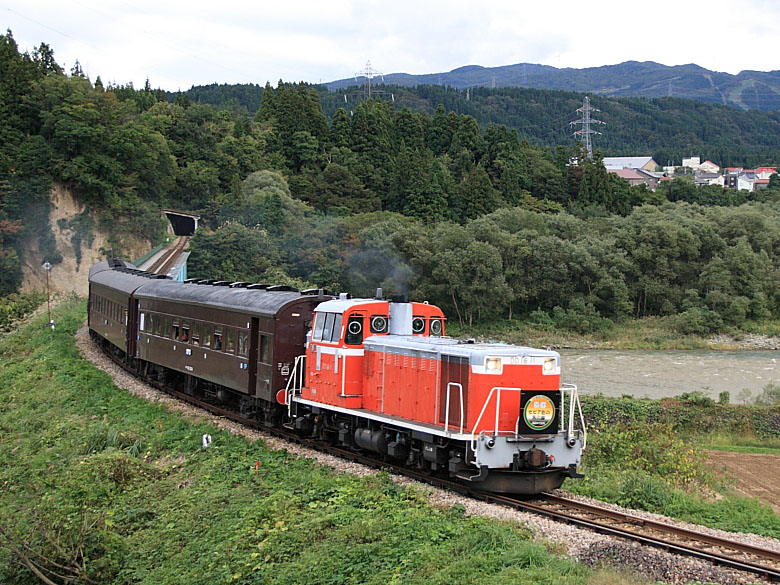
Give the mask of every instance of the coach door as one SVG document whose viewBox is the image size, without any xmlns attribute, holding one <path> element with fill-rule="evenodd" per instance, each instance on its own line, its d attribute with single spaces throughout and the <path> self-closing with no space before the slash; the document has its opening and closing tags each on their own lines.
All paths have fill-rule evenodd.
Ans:
<svg viewBox="0 0 780 585">
<path fill-rule="evenodd" d="M 439 388 L 439 423 L 446 426 L 449 430 L 460 431 L 462 426 L 464 430 L 467 423 L 467 417 L 469 370 L 469 360 L 468 356 L 442 355 L 440 363 L 441 370 Z"/>
</svg>

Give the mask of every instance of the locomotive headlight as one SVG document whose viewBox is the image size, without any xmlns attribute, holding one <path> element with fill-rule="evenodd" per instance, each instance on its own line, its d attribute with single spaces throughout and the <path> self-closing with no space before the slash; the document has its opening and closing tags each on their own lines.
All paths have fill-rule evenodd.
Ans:
<svg viewBox="0 0 780 585">
<path fill-rule="evenodd" d="M 500 357 L 488 357 L 486 360 L 485 367 L 486 373 L 500 373 L 502 369 L 502 361 Z"/>
</svg>

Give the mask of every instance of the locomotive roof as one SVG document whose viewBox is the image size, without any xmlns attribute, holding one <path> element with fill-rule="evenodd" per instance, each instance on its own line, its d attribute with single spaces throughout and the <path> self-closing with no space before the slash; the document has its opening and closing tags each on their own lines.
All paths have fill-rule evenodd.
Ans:
<svg viewBox="0 0 780 585">
<path fill-rule="evenodd" d="M 502 343 L 479 343 L 454 339 L 449 337 L 423 337 L 415 336 L 383 335 L 367 337 L 363 342 L 366 349 L 396 350 L 402 354 L 406 351 L 415 352 L 435 352 L 439 354 L 470 356 L 518 356 L 523 357 L 530 356 L 558 358 L 559 354 L 554 351 L 521 346 L 515 346 Z"/>
<path fill-rule="evenodd" d="M 251 290 L 240 288 L 230 288 L 221 286 L 205 285 L 167 281 L 152 281 L 139 288 L 135 293 L 135 297 L 141 299 L 157 299 L 178 302 L 193 305 L 205 306 L 259 316 L 275 316 L 285 305 L 302 298 L 317 298 L 302 295 L 298 292 L 284 291 Z"/>
</svg>

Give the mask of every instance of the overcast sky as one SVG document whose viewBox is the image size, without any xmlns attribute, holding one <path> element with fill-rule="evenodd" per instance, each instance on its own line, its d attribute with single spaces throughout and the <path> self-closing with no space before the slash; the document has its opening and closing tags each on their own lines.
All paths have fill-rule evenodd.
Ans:
<svg viewBox="0 0 780 585">
<path fill-rule="evenodd" d="M 259 83 L 285 81 L 324 82 L 354 76 L 369 60 L 374 70 L 384 73 L 404 72 L 418 74 L 448 71 L 467 64 L 498 66 L 524 62 L 578 68 L 620 63 L 627 60 L 654 61 L 668 65 L 694 63 L 713 70 L 737 74 L 740 70 L 780 70 L 780 0 L 712 0 L 708 2 L 658 0 L 654 2 L 543 0 L 397 0 L 393 2 L 368 0 L 219 0 L 0 0 L 0 26 L 11 31 L 21 50 L 29 50 L 44 42 L 53 48 L 57 62 L 69 69 L 77 59 L 93 82 L 99 74 L 104 82 L 143 84 L 148 77 L 153 87 L 175 90 L 208 83 Z"/>
</svg>

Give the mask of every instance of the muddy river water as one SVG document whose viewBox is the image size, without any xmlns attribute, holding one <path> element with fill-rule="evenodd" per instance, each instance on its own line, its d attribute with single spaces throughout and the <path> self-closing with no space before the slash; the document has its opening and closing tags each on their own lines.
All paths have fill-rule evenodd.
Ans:
<svg viewBox="0 0 780 585">
<path fill-rule="evenodd" d="M 607 396 L 631 395 L 637 397 L 660 398 L 679 395 L 685 392 L 700 391 L 716 400 L 720 392 L 729 390 L 732 403 L 744 402 L 748 391 L 753 398 L 769 383 L 780 384 L 780 350 L 751 351 L 620 351 L 610 350 L 561 350 L 562 366 L 562 381 L 577 384 L 580 392 L 586 394 L 602 393 Z"/>
</svg>

